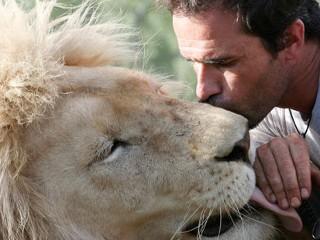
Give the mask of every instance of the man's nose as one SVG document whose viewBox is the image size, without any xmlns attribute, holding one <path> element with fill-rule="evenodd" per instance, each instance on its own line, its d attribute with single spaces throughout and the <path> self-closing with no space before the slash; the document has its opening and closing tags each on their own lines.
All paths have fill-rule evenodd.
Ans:
<svg viewBox="0 0 320 240">
<path fill-rule="evenodd" d="M 222 90 L 221 81 L 221 73 L 216 69 L 214 67 L 207 64 L 200 63 L 196 63 L 195 69 L 196 73 L 197 81 L 196 94 L 199 100 L 199 101 L 203 101 L 207 100 L 210 96 L 219 94 Z"/>
</svg>

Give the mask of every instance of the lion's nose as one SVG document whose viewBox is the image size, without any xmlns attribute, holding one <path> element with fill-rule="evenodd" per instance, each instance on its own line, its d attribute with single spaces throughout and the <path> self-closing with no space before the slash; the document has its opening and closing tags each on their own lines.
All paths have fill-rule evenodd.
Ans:
<svg viewBox="0 0 320 240">
<path fill-rule="evenodd" d="M 248 152 L 250 144 L 250 139 L 248 131 L 244 138 L 237 142 L 235 144 L 231 152 L 231 153 L 226 156 L 222 157 L 217 157 L 215 158 L 219 161 L 229 161 L 227 162 L 236 161 L 243 161 L 249 163 L 250 163 L 248 156 Z"/>
</svg>

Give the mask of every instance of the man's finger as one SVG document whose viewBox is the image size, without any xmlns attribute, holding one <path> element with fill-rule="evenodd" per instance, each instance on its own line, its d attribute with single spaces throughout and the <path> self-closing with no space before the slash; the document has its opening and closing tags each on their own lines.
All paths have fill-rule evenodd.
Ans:
<svg viewBox="0 0 320 240">
<path fill-rule="evenodd" d="M 289 145 L 290 153 L 292 157 L 295 167 L 298 181 L 301 195 L 302 199 L 307 199 L 309 196 L 311 192 L 311 179 L 310 160 L 308 148 L 304 140 L 300 135 L 296 134 L 291 134 L 293 135 L 288 136 L 288 141 Z"/>
<path fill-rule="evenodd" d="M 263 169 L 261 165 L 259 157 L 257 156 L 253 166 L 255 171 L 256 177 L 257 185 L 263 193 L 266 198 L 271 202 L 274 203 L 276 202 L 276 198 L 272 191 L 272 190 L 264 174 Z"/>
<path fill-rule="evenodd" d="M 260 162 L 265 176 L 276 198 L 278 203 L 282 208 L 286 209 L 289 207 L 289 203 L 288 203 L 282 181 L 276 162 L 270 149 L 268 145 L 263 145 L 257 149 L 257 153 L 258 157 L 262 160 Z"/>
<path fill-rule="evenodd" d="M 293 161 L 292 156 L 289 150 L 288 142 L 280 138 L 275 138 L 270 144 L 270 148 L 272 152 L 280 173 L 284 188 L 288 202 L 291 207 L 298 207 L 301 205 L 301 201 L 300 190 L 297 176 L 294 162 Z"/>
</svg>

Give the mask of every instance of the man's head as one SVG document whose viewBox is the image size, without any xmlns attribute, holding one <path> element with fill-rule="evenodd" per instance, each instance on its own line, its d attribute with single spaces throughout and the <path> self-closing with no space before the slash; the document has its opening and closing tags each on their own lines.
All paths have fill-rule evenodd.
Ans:
<svg viewBox="0 0 320 240">
<path fill-rule="evenodd" d="M 306 39 L 320 39 L 320 30 L 319 26 L 320 20 L 320 10 L 317 1 L 313 0 L 280 0 L 276 1 L 268 0 L 187 0 L 158 0 L 162 3 L 170 10 L 173 15 L 182 15 L 187 16 L 198 15 L 211 9 L 221 9 L 235 13 L 238 17 L 245 32 L 260 37 L 263 43 L 268 50 L 275 53 L 284 48 L 283 39 L 285 31 L 295 20 L 300 19 L 302 20 L 305 26 L 305 33 Z"/>
<path fill-rule="evenodd" d="M 294 83 L 293 77 L 296 73 L 296 68 L 302 60 L 304 46 L 309 40 L 314 42 L 320 40 L 320 10 L 317 2 L 313 0 L 282 0 L 276 1 L 264 0 L 260 1 L 252 0 L 162 0 L 173 14 L 173 23 L 180 50 L 184 58 L 193 62 L 198 81 L 197 88 L 197 97 L 202 101 L 228 109 L 244 115 L 249 119 L 251 126 L 257 124 L 274 106 L 287 106 L 288 99 Z"/>
</svg>

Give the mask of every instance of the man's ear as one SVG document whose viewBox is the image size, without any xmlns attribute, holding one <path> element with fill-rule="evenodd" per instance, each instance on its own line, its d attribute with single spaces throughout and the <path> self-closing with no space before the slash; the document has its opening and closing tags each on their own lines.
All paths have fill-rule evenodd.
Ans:
<svg viewBox="0 0 320 240">
<path fill-rule="evenodd" d="M 294 63 L 301 53 L 302 50 L 305 43 L 305 27 L 303 22 L 299 19 L 293 22 L 285 31 L 281 39 L 280 38 L 279 47 L 280 49 L 279 54 L 283 55 L 285 61 L 288 62 L 294 61 Z"/>
</svg>

